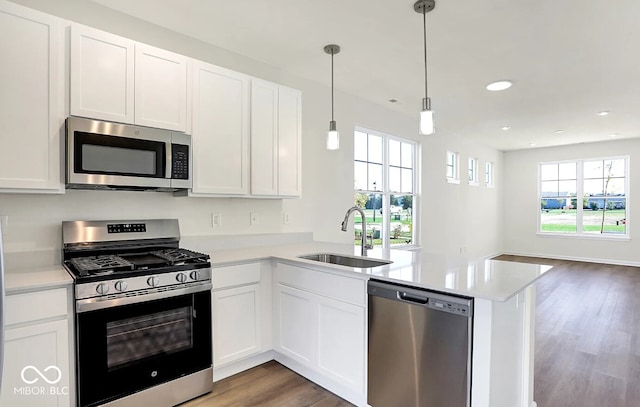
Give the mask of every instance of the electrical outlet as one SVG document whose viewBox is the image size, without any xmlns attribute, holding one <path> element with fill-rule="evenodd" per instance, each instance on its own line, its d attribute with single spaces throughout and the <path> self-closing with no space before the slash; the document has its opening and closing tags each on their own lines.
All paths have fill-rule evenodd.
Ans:
<svg viewBox="0 0 640 407">
<path fill-rule="evenodd" d="M 283 224 L 286 225 L 290 224 L 290 217 L 289 213 L 285 212 L 283 212 Z"/>
<path fill-rule="evenodd" d="M 258 224 L 259 220 L 259 216 L 257 212 L 251 212 L 250 215 L 250 225 L 254 225 Z"/>
<path fill-rule="evenodd" d="M 219 213 L 212 213 L 211 216 L 211 223 L 213 228 L 221 226 L 221 214 Z"/>
</svg>

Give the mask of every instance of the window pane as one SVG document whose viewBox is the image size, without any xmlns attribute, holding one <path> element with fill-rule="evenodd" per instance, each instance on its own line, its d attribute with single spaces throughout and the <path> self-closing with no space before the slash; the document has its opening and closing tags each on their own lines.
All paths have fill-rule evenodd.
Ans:
<svg viewBox="0 0 640 407">
<path fill-rule="evenodd" d="M 545 165 L 541 165 L 541 180 L 545 181 L 546 180 L 554 180 L 558 179 L 558 165 L 556 164 L 543 164 Z"/>
<path fill-rule="evenodd" d="M 584 178 L 603 178 L 604 174 L 603 163 L 602 159 L 597 161 L 586 161 L 584 164 Z"/>
<path fill-rule="evenodd" d="M 401 165 L 400 148 L 400 142 L 393 140 L 389 140 L 389 165 L 395 166 L 399 166 Z"/>
<path fill-rule="evenodd" d="M 378 136 L 369 135 L 368 142 L 369 142 L 368 147 L 368 162 L 382 163 L 382 150 L 383 146 L 382 142 L 382 138 Z"/>
<path fill-rule="evenodd" d="M 541 184 L 541 195 L 543 198 L 546 197 L 552 197 L 558 196 L 558 182 L 556 181 L 543 181 Z"/>
<path fill-rule="evenodd" d="M 363 162 L 356 161 L 354 164 L 354 188 L 357 190 L 367 190 L 367 164 Z"/>
<path fill-rule="evenodd" d="M 626 166 L 625 165 L 625 160 L 623 159 L 620 159 L 616 160 L 608 160 L 605 162 L 609 163 L 610 167 L 610 175 L 613 177 L 625 177 Z"/>
<path fill-rule="evenodd" d="M 400 168 L 396 167 L 389 167 L 389 190 L 392 192 L 397 192 L 401 191 L 401 173 Z"/>
<path fill-rule="evenodd" d="M 411 144 L 405 143 L 401 143 L 402 155 L 402 166 L 406 168 L 413 168 L 413 164 L 414 146 Z"/>
<path fill-rule="evenodd" d="M 558 171 L 559 179 L 565 179 L 563 180 L 572 179 L 576 179 L 577 174 L 576 171 L 576 163 L 563 163 L 558 165 Z"/>
<path fill-rule="evenodd" d="M 365 195 L 356 193 L 355 197 L 356 203 L 359 206 L 364 205 L 364 210 L 366 217 L 367 230 L 366 233 L 367 242 L 369 243 L 373 242 L 374 247 L 380 247 L 382 243 L 382 198 L 382 194 L 371 194 Z M 358 212 L 354 212 L 354 242 L 356 246 L 361 246 L 362 227 L 361 226 L 361 217 Z"/>
<path fill-rule="evenodd" d="M 574 196 L 574 198 L 577 194 L 577 183 L 574 179 L 570 181 L 559 181 L 558 184 L 558 195 L 562 197 L 563 196 Z"/>
<path fill-rule="evenodd" d="M 354 160 L 367 161 L 367 135 L 368 134 L 356 131 L 354 133 Z"/>
<path fill-rule="evenodd" d="M 611 178 L 606 188 L 606 195 L 609 196 L 625 195 L 625 178 Z"/>
<path fill-rule="evenodd" d="M 367 189 L 374 191 L 378 190 L 382 190 L 383 187 L 382 182 L 382 165 L 378 164 L 368 164 L 368 183 Z"/>
<path fill-rule="evenodd" d="M 546 232 L 569 233 L 574 233 L 577 231 L 576 220 L 577 209 L 567 209 L 567 199 L 553 198 L 541 199 L 541 231 Z"/>
<path fill-rule="evenodd" d="M 584 183 L 584 194 L 588 196 L 600 195 L 600 197 L 603 193 L 603 180 L 601 179 L 593 179 L 589 180 L 585 180 Z"/>
<path fill-rule="evenodd" d="M 409 169 L 402 169 L 402 180 L 401 191 L 407 193 L 412 193 L 413 191 L 413 170 Z"/>
<path fill-rule="evenodd" d="M 397 246 L 411 244 L 413 241 L 413 195 L 405 195 L 391 200 L 390 213 L 390 246 Z"/>
</svg>

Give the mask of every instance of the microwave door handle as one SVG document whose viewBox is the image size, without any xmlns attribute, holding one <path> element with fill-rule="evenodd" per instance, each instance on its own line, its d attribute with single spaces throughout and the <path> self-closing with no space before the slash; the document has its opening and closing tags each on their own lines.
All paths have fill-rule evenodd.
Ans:
<svg viewBox="0 0 640 407">
<path fill-rule="evenodd" d="M 172 144 L 171 140 L 166 143 L 167 146 L 166 151 L 166 171 L 165 178 L 168 179 L 172 179 Z"/>
</svg>

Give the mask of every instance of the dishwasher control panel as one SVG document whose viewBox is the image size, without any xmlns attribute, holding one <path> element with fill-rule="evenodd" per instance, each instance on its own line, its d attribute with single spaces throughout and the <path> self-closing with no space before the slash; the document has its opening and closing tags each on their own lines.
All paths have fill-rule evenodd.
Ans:
<svg viewBox="0 0 640 407">
<path fill-rule="evenodd" d="M 469 316 L 469 308 L 467 305 L 455 303 L 433 298 L 429 298 L 427 306 L 433 309 L 447 312 L 467 317 Z"/>
</svg>

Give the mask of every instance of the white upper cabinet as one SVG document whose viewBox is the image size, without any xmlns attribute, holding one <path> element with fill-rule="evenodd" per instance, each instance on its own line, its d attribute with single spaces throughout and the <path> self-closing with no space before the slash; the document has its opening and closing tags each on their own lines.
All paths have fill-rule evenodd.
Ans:
<svg viewBox="0 0 640 407">
<path fill-rule="evenodd" d="M 278 195 L 285 196 L 297 197 L 301 195 L 301 153 L 302 127 L 301 123 L 302 119 L 302 96 L 299 90 L 289 88 L 279 85 L 278 113 Z"/>
<path fill-rule="evenodd" d="M 141 44 L 136 44 L 135 55 L 135 124 L 185 132 L 187 128 L 187 89 L 188 85 L 187 76 L 188 59 L 181 55 Z"/>
<path fill-rule="evenodd" d="M 125 38 L 80 25 L 73 25 L 71 32 L 71 76 L 70 109 L 71 115 L 185 132 L 189 131 L 188 118 L 188 69 L 189 59 L 184 56 L 136 42 Z"/>
<path fill-rule="evenodd" d="M 70 110 L 72 115 L 132 124 L 134 123 L 134 73 L 135 45 L 134 41 L 87 27 L 74 25 L 71 30 L 71 79 Z"/>
<path fill-rule="evenodd" d="M 246 75 L 194 60 L 193 79 L 193 102 L 192 133 L 193 167 L 193 193 L 199 194 L 245 195 L 249 193 L 249 103 L 250 79 Z"/>
<path fill-rule="evenodd" d="M 251 94 L 251 191 L 252 195 L 276 196 L 285 196 L 294 197 L 301 195 L 301 92 L 287 87 L 257 79 L 252 79 Z"/>
<path fill-rule="evenodd" d="M 0 37 L 0 54 L 2 58 L 0 65 L 0 128 L 2 132 L 0 139 L 0 190 L 27 192 L 63 192 L 60 152 L 64 130 L 65 111 L 64 92 L 64 53 L 62 24 L 57 18 L 7 2 L 0 1 L 0 26 L 2 30 Z"/>
</svg>

